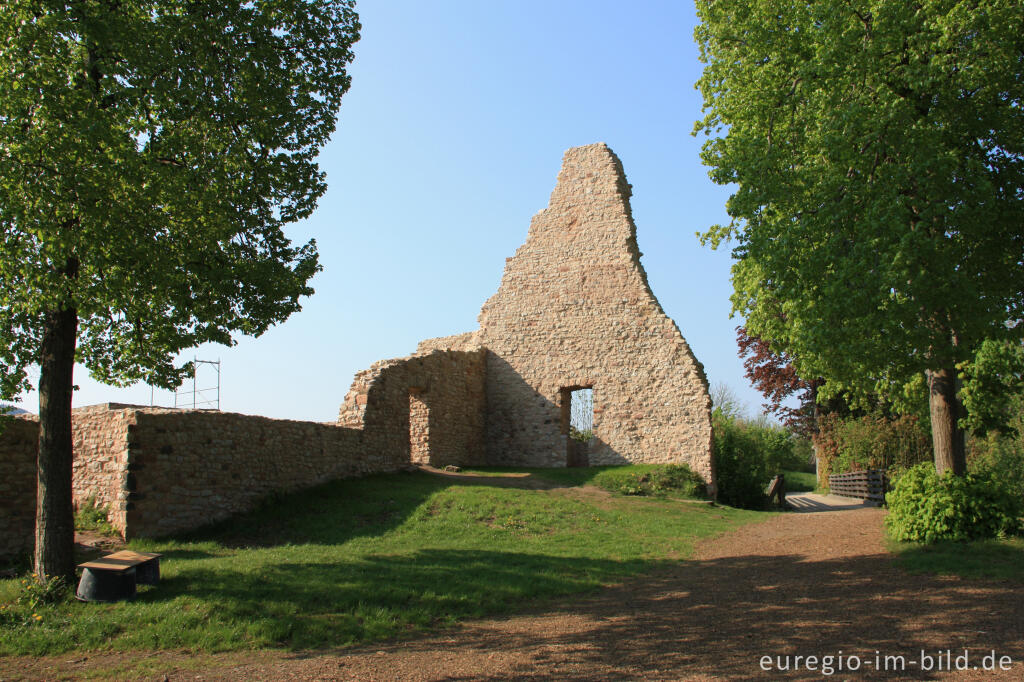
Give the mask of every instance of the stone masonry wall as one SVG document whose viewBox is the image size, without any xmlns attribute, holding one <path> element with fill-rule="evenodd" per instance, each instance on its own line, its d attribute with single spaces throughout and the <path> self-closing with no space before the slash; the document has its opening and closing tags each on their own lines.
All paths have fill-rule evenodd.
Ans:
<svg viewBox="0 0 1024 682">
<path fill-rule="evenodd" d="M 711 405 L 705 373 L 674 322 L 666 315 L 651 291 L 640 258 L 629 202 L 631 191 L 619 160 L 604 143 L 567 150 L 548 208 L 533 217 L 526 241 L 507 262 L 499 290 L 482 308 L 477 332 L 427 341 L 420 350 L 447 346 L 456 349 L 479 344 L 486 349 L 487 454 L 490 464 L 529 466 L 566 466 L 568 447 L 565 402 L 571 389 L 593 387 L 595 438 L 588 453 L 590 465 L 636 462 L 688 464 L 714 486 L 712 463 Z"/>
<path fill-rule="evenodd" d="M 110 509 L 109 520 L 114 527 L 124 533 L 127 494 L 124 490 L 125 467 L 127 460 L 127 410 L 108 404 L 72 410 L 73 438 L 73 503 L 76 509 L 89 498 Z M 17 417 L 8 423 L 0 436 L 0 557 L 9 557 L 31 551 L 34 543 L 34 526 L 36 495 L 36 458 L 39 431 L 38 418 L 34 415 Z"/>
<path fill-rule="evenodd" d="M 484 353 L 479 350 L 470 352 L 439 351 L 380 363 L 358 375 L 338 424 L 292 421 L 229 413 L 103 404 L 73 410 L 73 494 L 76 507 L 91 499 L 110 510 L 109 522 L 127 537 L 160 536 L 197 527 L 248 510 L 272 493 L 292 492 L 338 478 L 399 470 L 411 466 L 411 441 L 420 441 L 427 461 L 435 465 L 484 462 Z M 35 471 L 38 423 L 30 419 L 14 418 L 0 440 L 0 554 L 16 554 L 32 548 L 35 504 Z M 410 406 L 416 400 L 426 421 L 410 430 Z"/>
<path fill-rule="evenodd" d="M 411 442 L 415 442 L 426 451 L 417 455 L 418 463 L 428 463 L 434 466 L 483 464 L 485 460 L 485 357 L 482 349 L 429 351 L 403 358 L 382 361 L 357 374 L 339 412 L 338 425 L 364 429 L 364 448 L 369 456 L 379 457 L 397 468 L 409 465 L 413 457 Z M 414 414 L 426 413 L 426 425 L 410 422 L 410 407 Z"/>
<path fill-rule="evenodd" d="M 112 526 L 124 535 L 126 528 L 126 513 L 128 502 L 127 470 L 129 461 L 129 449 L 128 430 L 135 408 L 127 405 L 111 404 L 100 404 L 72 410 L 73 461 L 72 466 L 73 505 L 77 508 L 92 499 L 97 505 L 104 506 L 109 510 L 108 519 Z"/>
<path fill-rule="evenodd" d="M 36 499 L 36 456 L 39 432 L 38 420 L 29 416 L 18 416 L 4 422 L 0 436 L 0 559 L 11 559 L 31 552 L 34 544 L 34 526 Z"/>
<path fill-rule="evenodd" d="M 333 479 L 393 470 L 384 463 L 363 457 L 360 431 L 331 424 L 283 420 L 222 412 L 143 408 L 132 410 L 128 425 L 129 456 L 126 474 L 126 524 L 128 536 L 158 536 L 194 528 L 253 508 L 271 493 L 298 491 Z"/>
<path fill-rule="evenodd" d="M 361 431 L 329 424 L 283 420 L 220 412 L 150 408 L 112 404 L 102 404 L 73 410 L 73 498 L 76 508 L 90 498 L 109 509 L 109 520 L 125 537 L 158 536 L 190 529 L 251 509 L 271 493 L 296 491 L 338 478 L 395 470 L 391 462 L 365 455 Z M 34 532 L 36 451 L 38 440 L 38 422 L 18 417 L 0 435 L 0 557 L 31 550 Z"/>
</svg>

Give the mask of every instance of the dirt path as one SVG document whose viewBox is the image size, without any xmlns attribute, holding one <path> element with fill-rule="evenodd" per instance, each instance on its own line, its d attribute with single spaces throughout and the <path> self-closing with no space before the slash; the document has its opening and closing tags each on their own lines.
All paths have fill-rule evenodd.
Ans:
<svg viewBox="0 0 1024 682">
<path fill-rule="evenodd" d="M 761 656 L 814 655 L 861 658 L 861 671 L 834 670 L 833 678 L 1024 680 L 1024 592 L 1020 585 L 996 582 L 910 576 L 894 568 L 883 544 L 881 509 L 858 509 L 850 511 L 779 515 L 700 545 L 696 559 L 669 570 L 535 613 L 471 623 L 430 638 L 335 652 L 234 654 L 189 661 L 184 653 L 154 654 L 145 667 L 158 680 L 314 679 L 405 680 L 605 679 L 823 679 L 820 659 L 811 670 L 783 673 L 761 670 Z M 952 662 L 968 648 L 970 666 L 981 666 L 990 651 L 1013 657 L 1014 670 L 995 674 L 978 671 L 938 675 L 920 670 L 921 649 L 934 658 L 937 651 L 952 650 Z M 50 678 L 124 665 L 123 657 L 95 656 L 82 660 L 66 655 L 43 661 L 21 661 L 26 675 Z M 905 672 L 878 673 L 875 669 L 887 655 L 905 657 Z M 15 661 L 0 659 L 0 680 L 13 674 Z"/>
</svg>

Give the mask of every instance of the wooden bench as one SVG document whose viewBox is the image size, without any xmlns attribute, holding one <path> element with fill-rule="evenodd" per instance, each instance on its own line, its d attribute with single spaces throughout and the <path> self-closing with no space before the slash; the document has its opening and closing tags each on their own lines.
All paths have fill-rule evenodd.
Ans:
<svg viewBox="0 0 1024 682">
<path fill-rule="evenodd" d="M 108 602 L 118 601 L 135 597 L 137 584 L 154 585 L 159 582 L 159 558 L 163 555 L 152 553 L 144 553 L 124 550 L 79 565 L 83 572 L 76 593 L 76 598 L 83 601 Z"/>
<path fill-rule="evenodd" d="M 785 481 L 784 474 L 777 474 L 769 484 L 766 493 L 770 504 L 774 499 L 780 508 L 786 508 L 787 504 L 785 500 Z"/>
</svg>

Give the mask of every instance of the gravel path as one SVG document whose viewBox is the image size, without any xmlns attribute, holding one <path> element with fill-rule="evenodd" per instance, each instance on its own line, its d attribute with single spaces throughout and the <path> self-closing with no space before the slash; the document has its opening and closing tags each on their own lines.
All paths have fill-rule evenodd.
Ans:
<svg viewBox="0 0 1024 682">
<path fill-rule="evenodd" d="M 683 679 L 823 679 L 821 659 L 795 672 L 762 671 L 760 657 L 792 655 L 842 656 L 848 668 L 851 654 L 861 659 L 861 671 L 835 670 L 833 679 L 953 679 L 1024 680 L 1024 592 L 1019 584 L 906 575 L 893 566 L 882 537 L 883 510 L 866 508 L 843 511 L 781 514 L 698 546 L 698 557 L 666 571 L 535 613 L 474 622 L 430 638 L 335 652 L 235 654 L 205 657 L 198 674 L 183 654 L 154 654 L 148 669 L 160 672 L 154 679 L 189 680 L 330 680 Z M 951 663 L 967 648 L 970 666 L 981 666 L 989 652 L 1013 657 L 1014 669 L 996 673 L 974 670 L 950 675 L 920 671 L 922 649 L 936 662 L 936 652 L 951 650 Z M 71 662 L 68 655 L 34 663 L 24 673 L 50 678 L 118 664 L 117 657 L 98 656 Z M 888 656 L 904 656 L 904 672 L 876 672 Z M 5 661 L 0 658 L 0 678 L 4 677 Z"/>
</svg>

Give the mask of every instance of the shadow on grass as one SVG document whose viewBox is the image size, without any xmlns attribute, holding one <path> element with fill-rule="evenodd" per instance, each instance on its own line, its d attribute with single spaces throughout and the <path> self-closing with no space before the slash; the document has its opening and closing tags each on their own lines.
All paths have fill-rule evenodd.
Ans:
<svg viewBox="0 0 1024 682">
<path fill-rule="evenodd" d="M 997 539 L 968 542 L 942 542 L 930 545 L 889 541 L 888 547 L 896 557 L 897 565 L 911 573 L 922 574 L 957 575 L 965 577 L 1003 579 L 1024 583 L 1024 538 L 1019 537 L 1002 540 Z"/>
<path fill-rule="evenodd" d="M 74 605 L 55 607 L 45 614 L 44 625 L 26 632 L 0 633 L 0 651 L 34 654 L 68 650 L 185 648 L 208 651 L 284 646 L 296 649 L 388 639 L 474 617 L 507 612 L 532 601 L 588 591 L 664 564 L 663 558 L 685 553 L 694 539 L 719 532 L 748 518 L 743 513 L 726 510 L 693 509 L 681 514 L 656 503 L 631 503 L 619 509 L 598 508 L 576 496 L 514 490 L 411 472 L 345 480 L 268 501 L 259 509 L 198 531 L 162 540 L 136 540 L 131 548 L 164 554 L 160 585 L 140 591 L 135 602 L 108 606 Z"/>
<path fill-rule="evenodd" d="M 196 530 L 170 536 L 167 540 L 189 543 L 212 542 L 226 548 L 265 548 L 286 545 L 315 544 L 337 545 L 362 537 L 378 536 L 402 524 L 431 495 L 453 486 L 474 487 L 513 488 L 529 490 L 548 490 L 584 486 L 603 471 L 622 467 L 592 467 L 565 469 L 477 468 L 461 473 L 452 473 L 436 470 L 377 475 L 336 481 L 296 493 L 269 498 L 256 510 Z M 136 544 L 142 548 L 150 543 L 143 541 Z M 187 558 L 187 554 L 173 555 Z"/>
<path fill-rule="evenodd" d="M 165 573 L 158 589 L 140 592 L 135 605 L 156 614 L 195 608 L 209 614 L 220 641 L 299 649 L 389 638 L 464 619 L 506 612 L 528 601 L 588 591 L 662 564 L 645 558 L 635 546 L 613 559 L 589 543 L 577 543 L 572 513 L 585 515 L 579 522 L 608 542 L 615 534 L 598 513 L 578 501 L 530 497 L 505 490 L 498 496 L 480 496 L 479 488 L 492 486 L 491 477 L 468 480 L 419 472 L 344 480 L 267 501 L 259 510 L 163 541 L 138 541 L 137 547 L 163 553 Z M 154 634 L 162 646 L 193 646 L 189 636 Z M 701 514 L 691 532 L 700 536 L 705 524 L 720 524 L 720 516 Z M 431 497 L 453 487 L 478 489 L 471 495 Z M 551 533 L 564 533 L 564 543 L 542 540 Z M 490 547 L 489 533 L 495 533 L 498 546 Z M 647 519 L 638 508 L 638 521 Z M 411 519 L 410 528 L 398 528 Z"/>
<path fill-rule="evenodd" d="M 409 652 L 432 661 L 440 652 L 490 655 L 503 662 L 502 672 L 449 673 L 444 679 L 552 679 L 554 670 L 579 679 L 678 679 L 710 672 L 723 679 L 823 679 L 821 671 L 766 671 L 759 666 L 763 656 L 819 656 L 855 656 L 873 663 L 876 654 L 904 657 L 904 668 L 854 674 L 852 678 L 935 679 L 943 676 L 915 667 L 920 652 L 970 651 L 972 664 L 979 664 L 990 651 L 1012 656 L 1018 668 L 1007 675 L 983 679 L 1018 679 L 1024 642 L 1024 592 L 1017 585 L 987 581 L 975 584 L 928 576 L 908 577 L 886 553 L 820 559 L 797 553 L 774 555 L 751 554 L 684 562 L 622 562 L 483 551 L 428 550 L 397 556 L 372 556 L 329 564 L 301 560 L 301 555 L 251 572 L 244 565 L 212 570 L 198 565 L 138 597 L 136 606 L 185 594 L 215 605 L 207 618 L 248 624 L 252 647 L 282 644 L 294 650 L 403 636 L 458 619 L 519 609 L 527 599 L 587 589 L 606 579 L 644 567 L 654 570 L 623 585 L 547 604 L 537 619 L 469 624 L 438 639 L 415 639 L 357 649 L 352 653 Z M 194 642 L 180 641 L 175 648 L 199 647 Z M 155 640 L 149 648 L 165 648 L 167 644 Z M 852 514 L 849 532 L 859 530 Z M 851 679 L 844 670 L 835 679 Z"/>
<path fill-rule="evenodd" d="M 197 530 L 171 536 L 168 540 L 192 543 L 213 542 L 227 548 L 268 547 L 299 544 L 342 544 L 358 537 L 378 535 L 399 525 L 431 495 L 458 482 L 420 473 L 374 475 L 356 479 L 343 479 L 300 492 L 269 498 L 255 510 Z M 396 484 L 394 476 L 402 476 L 401 484 Z"/>
<path fill-rule="evenodd" d="M 424 550 L 406 554 L 319 562 L 305 560 L 302 548 L 296 548 L 295 555 L 249 569 L 244 562 L 215 568 L 199 565 L 181 568 L 178 574 L 160 583 L 159 589 L 141 593 L 136 601 L 141 604 L 166 602 L 185 596 L 210 604 L 217 620 L 243 624 L 266 644 L 282 644 L 294 649 L 348 644 L 360 641 L 393 637 L 435 626 L 521 608 L 524 601 L 591 591 L 644 569 L 656 568 L 664 562 L 602 560 L 520 553 L 465 550 Z"/>
<path fill-rule="evenodd" d="M 562 626 L 559 619 L 517 623 L 514 627 L 470 626 L 451 635 L 451 648 L 514 655 L 526 667 L 495 676 L 450 677 L 446 679 L 550 679 L 549 666 L 597 664 L 623 672 L 622 679 L 660 678 L 670 670 L 711 671 L 728 679 L 771 678 L 758 666 L 762 656 L 836 656 L 841 652 L 873 661 L 876 653 L 904 657 L 903 669 L 888 671 L 902 679 L 935 679 L 935 674 L 915 668 L 920 652 L 969 649 L 974 664 L 992 650 L 1011 655 L 1019 666 L 1024 624 L 1024 593 L 1016 585 L 984 583 L 981 590 L 929 576 L 909 579 L 886 554 L 815 560 L 802 555 L 752 555 L 683 562 L 622 562 L 526 555 L 503 552 L 430 550 L 399 557 L 377 556 L 329 565 L 305 562 L 274 565 L 258 575 L 232 570 L 192 570 L 160 591 L 189 594 L 216 605 L 215 613 L 229 621 L 250 623 L 253 636 L 297 650 L 406 636 L 458 620 L 519 610 L 526 600 L 591 591 L 601 582 L 646 568 L 645 576 L 622 585 L 543 606 L 543 614 L 573 613 L 583 624 Z M 399 645 L 402 650 L 435 652 L 436 640 L 412 640 Z M 821 673 L 805 670 L 786 679 L 821 679 Z M 147 592 L 140 600 L 172 597 Z"/>
</svg>

